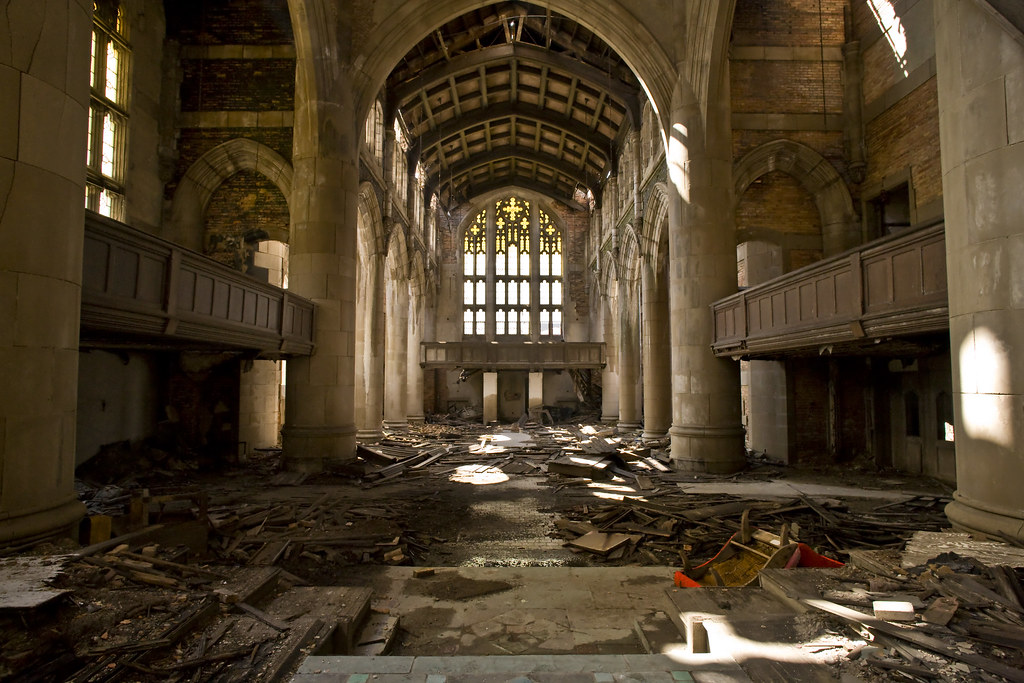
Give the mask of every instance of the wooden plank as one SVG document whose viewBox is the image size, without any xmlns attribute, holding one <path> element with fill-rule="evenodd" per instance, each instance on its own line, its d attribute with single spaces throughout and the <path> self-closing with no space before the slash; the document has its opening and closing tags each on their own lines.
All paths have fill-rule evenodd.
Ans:
<svg viewBox="0 0 1024 683">
<path fill-rule="evenodd" d="M 925 622 L 945 626 L 949 623 L 959 608 L 959 602 L 954 598 L 944 597 L 940 597 L 935 599 L 925 612 L 922 617 Z"/>
<path fill-rule="evenodd" d="M 565 545 L 601 555 L 607 555 L 631 541 L 638 541 L 641 537 L 637 535 L 630 535 L 618 533 L 609 533 L 594 531 L 574 540 L 568 541 Z"/>
<path fill-rule="evenodd" d="M 278 631 L 285 631 L 289 629 L 289 625 L 277 619 L 263 611 L 245 602 L 237 602 L 234 606 L 250 615 Z"/>
<path fill-rule="evenodd" d="M 56 578 L 63 571 L 65 560 L 61 557 L 13 557 L 0 560 L 0 609 L 28 609 L 38 607 L 70 591 L 50 587 L 46 583 Z"/>
<path fill-rule="evenodd" d="M 970 534 L 959 532 L 939 532 L 917 531 L 906 544 L 901 561 L 902 567 L 907 568 L 922 566 L 929 560 L 944 552 L 953 552 L 959 555 L 973 558 L 988 566 L 1003 565 L 1015 567 L 1024 567 L 1024 549 L 1014 547 L 1006 543 L 980 540 L 972 538 Z"/>
</svg>

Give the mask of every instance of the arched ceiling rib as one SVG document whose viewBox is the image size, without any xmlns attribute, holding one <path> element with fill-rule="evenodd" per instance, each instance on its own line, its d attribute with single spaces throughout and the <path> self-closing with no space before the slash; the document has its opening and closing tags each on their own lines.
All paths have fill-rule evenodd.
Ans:
<svg viewBox="0 0 1024 683">
<path fill-rule="evenodd" d="M 545 8 L 523 3 L 500 3 L 469 12 L 435 30 L 418 43 L 395 68 L 387 81 L 388 112 L 401 115 L 409 131 L 412 153 L 425 164 L 427 189 L 437 191 L 446 206 L 473 198 L 484 189 L 508 185 L 545 189 L 545 193 L 566 202 L 581 185 L 598 195 L 626 130 L 637 120 L 643 94 L 638 82 L 619 56 L 588 29 Z"/>
</svg>

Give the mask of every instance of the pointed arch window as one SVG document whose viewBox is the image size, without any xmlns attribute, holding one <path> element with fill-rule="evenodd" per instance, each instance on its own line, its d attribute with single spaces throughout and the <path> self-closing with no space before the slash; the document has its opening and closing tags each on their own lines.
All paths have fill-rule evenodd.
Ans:
<svg viewBox="0 0 1024 683">
<path fill-rule="evenodd" d="M 551 217 L 533 202 L 516 196 L 509 196 L 495 202 L 479 213 L 466 231 L 463 244 L 464 336 L 495 340 L 510 339 L 548 340 L 561 339 L 563 331 L 562 320 L 562 233 Z"/>
</svg>

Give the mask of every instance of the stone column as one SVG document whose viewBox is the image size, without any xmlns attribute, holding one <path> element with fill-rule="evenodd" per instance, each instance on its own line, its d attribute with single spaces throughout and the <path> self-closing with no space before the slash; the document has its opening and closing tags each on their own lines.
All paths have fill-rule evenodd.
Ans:
<svg viewBox="0 0 1024 683">
<path fill-rule="evenodd" d="M 290 206 L 291 226 L 289 289 L 316 302 L 315 353 L 310 357 L 293 358 L 287 362 L 286 416 L 283 437 L 285 467 L 298 471 L 321 471 L 327 462 L 352 459 L 355 455 L 354 362 L 356 231 L 358 216 L 358 142 L 363 123 L 354 112 L 355 97 L 348 75 L 329 65 L 321 54 L 298 50 L 293 155 L 294 177 Z M 312 92 L 314 85 L 322 90 Z"/>
<path fill-rule="evenodd" d="M 957 491 L 945 512 L 956 528 L 993 535 L 1003 533 L 1024 542 L 1024 366 L 1018 361 L 1024 347 L 1024 194 L 1021 190 L 1024 155 L 1024 46 L 977 3 L 952 0 L 935 0 L 934 7 L 943 182 L 956 445 Z"/>
<path fill-rule="evenodd" d="M 618 321 L 619 339 L 618 343 L 619 361 L 619 411 L 617 427 L 622 430 L 633 430 L 642 426 L 639 410 L 640 406 L 637 400 L 637 385 L 639 377 L 639 349 L 636 313 L 636 303 L 626 283 L 626 278 L 620 278 L 619 283 L 619 299 L 620 303 Z"/>
<path fill-rule="evenodd" d="M 387 299 L 385 350 L 384 424 L 385 428 L 400 428 L 408 425 L 406 402 L 408 393 L 407 372 L 409 325 L 409 294 L 407 282 L 395 280 L 390 272 L 386 285 Z"/>
<path fill-rule="evenodd" d="M 765 453 L 774 460 L 789 462 L 789 440 L 788 417 L 790 400 L 785 365 L 782 361 L 752 360 L 747 365 L 748 407 L 749 417 L 747 438 L 751 449 Z M 751 241 L 739 246 L 738 257 L 745 261 L 746 281 L 739 283 L 745 286 L 757 285 L 783 274 L 781 247 L 765 242 Z"/>
<path fill-rule="evenodd" d="M 81 290 L 91 22 L 91 4 L 81 0 L 46 3 L 46 10 L 27 2 L 8 4 L 0 30 L 0 140 L 0 290 L 0 374 L 4 385 L 0 397 L 0 545 L 16 544 L 69 531 L 85 512 L 74 491 L 79 319 Z"/>
<path fill-rule="evenodd" d="M 601 297 L 603 336 L 606 354 L 606 364 L 602 371 L 602 401 L 601 422 L 608 424 L 617 422 L 619 415 L 619 356 L 616 329 L 618 315 L 616 305 L 617 297 L 612 293 L 606 292 Z"/>
<path fill-rule="evenodd" d="M 384 378 L 384 319 L 382 301 L 384 297 L 383 258 L 377 253 L 366 258 L 362 264 L 357 277 L 361 311 L 356 353 L 358 365 L 356 371 L 357 439 L 364 441 L 374 441 L 382 435 L 381 427 L 383 414 Z"/>
<path fill-rule="evenodd" d="M 671 424 L 671 367 L 670 324 L 668 317 L 668 295 L 664 275 L 659 279 L 648 260 L 641 264 L 643 295 L 643 317 L 645 333 L 642 338 L 643 378 L 643 439 L 659 439 L 666 435 Z"/>
<path fill-rule="evenodd" d="M 528 401 L 527 405 L 530 418 L 542 424 L 542 413 L 544 402 L 544 371 L 538 372 L 530 372 L 528 376 Z"/>
<path fill-rule="evenodd" d="M 738 364 L 731 360 L 716 358 L 710 350 L 713 337 L 711 303 L 736 291 L 736 254 L 731 196 L 732 168 L 729 140 L 728 90 L 721 99 L 704 118 L 696 102 L 678 102 L 674 105 L 667 160 L 670 178 L 669 191 L 670 305 L 672 360 L 673 424 L 670 430 L 672 458 L 679 469 L 715 473 L 730 473 L 745 465 Z M 713 130 L 702 133 L 702 121 L 708 121 Z"/>
<path fill-rule="evenodd" d="M 498 372 L 487 371 L 483 373 L 483 390 L 482 394 L 483 418 L 484 425 L 498 421 Z"/>
<path fill-rule="evenodd" d="M 423 339 L 425 298 L 422 290 L 423 286 L 421 282 L 416 288 L 419 291 L 410 291 L 409 296 L 407 362 L 408 389 L 407 404 L 407 419 L 410 424 L 421 424 L 425 423 L 424 406 L 424 371 L 420 364 L 421 358 L 421 351 L 420 344 Z"/>
</svg>

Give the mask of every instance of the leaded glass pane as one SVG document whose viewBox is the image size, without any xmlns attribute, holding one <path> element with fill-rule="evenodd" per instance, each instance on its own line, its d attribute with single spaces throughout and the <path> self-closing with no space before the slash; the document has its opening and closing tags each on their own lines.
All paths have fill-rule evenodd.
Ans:
<svg viewBox="0 0 1024 683">
<path fill-rule="evenodd" d="M 562 306 L 562 285 L 561 281 L 553 281 L 552 284 L 552 290 L 551 301 L 552 305 L 558 306 Z"/>
</svg>

